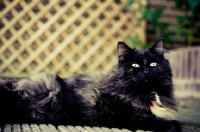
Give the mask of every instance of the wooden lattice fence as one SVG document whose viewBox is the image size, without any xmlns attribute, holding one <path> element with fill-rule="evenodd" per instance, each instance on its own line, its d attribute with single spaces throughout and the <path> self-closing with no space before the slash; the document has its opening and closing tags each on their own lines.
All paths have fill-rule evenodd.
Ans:
<svg viewBox="0 0 200 132">
<path fill-rule="evenodd" d="M 169 61 L 170 62 L 173 74 L 173 78 L 175 86 L 176 95 L 179 97 L 195 97 L 200 98 L 200 47 L 195 46 L 197 47 L 177 48 L 179 49 L 170 50 L 170 53 L 165 55 L 167 56 L 166 57 Z"/>
<path fill-rule="evenodd" d="M 132 21 L 136 19 L 140 15 L 138 11 L 138 6 L 135 6 L 134 10 L 126 11 L 123 9 L 128 1 L 123 0 L 120 2 L 113 0 L 1 0 L 0 3 L 0 77 L 24 77 L 44 71 L 49 72 L 54 72 L 64 77 L 70 76 L 75 73 L 88 72 L 95 70 L 101 70 L 106 72 L 110 70 L 116 62 L 116 45 L 118 41 L 128 41 L 128 38 L 136 33 L 140 36 L 142 40 L 145 40 L 144 29 L 144 23 L 136 27 L 132 26 Z M 145 5 L 145 0 L 142 1 Z"/>
</svg>

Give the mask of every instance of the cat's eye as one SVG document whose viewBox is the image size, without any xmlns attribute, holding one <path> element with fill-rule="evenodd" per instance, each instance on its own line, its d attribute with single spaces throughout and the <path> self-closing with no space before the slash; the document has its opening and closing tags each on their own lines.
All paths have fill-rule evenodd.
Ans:
<svg viewBox="0 0 200 132">
<path fill-rule="evenodd" d="M 155 62 L 151 63 L 150 62 L 150 66 L 154 67 L 158 64 Z"/>
<path fill-rule="evenodd" d="M 139 64 L 133 63 L 132 66 L 138 68 L 140 67 Z"/>
</svg>

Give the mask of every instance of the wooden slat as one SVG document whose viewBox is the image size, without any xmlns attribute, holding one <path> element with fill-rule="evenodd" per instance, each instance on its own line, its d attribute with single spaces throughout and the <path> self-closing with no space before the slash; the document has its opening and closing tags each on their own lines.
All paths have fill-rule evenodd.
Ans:
<svg viewBox="0 0 200 132">
<path fill-rule="evenodd" d="M 194 65 L 192 65 L 192 75 L 191 73 L 192 78 L 197 78 L 197 72 L 199 68 L 197 67 L 197 63 L 199 63 L 195 60 L 198 59 L 196 55 L 197 55 L 197 50 L 195 48 L 191 48 L 192 50 L 192 63 L 194 63 Z"/>
<path fill-rule="evenodd" d="M 73 132 L 79 132 L 81 131 L 76 128 L 72 126 L 66 126 L 67 128 L 68 129 Z"/>
<path fill-rule="evenodd" d="M 106 132 L 104 130 L 98 127 L 93 127 L 94 129 L 100 132 Z"/>
<path fill-rule="evenodd" d="M 115 132 L 113 130 L 105 127 L 101 127 L 101 129 L 105 132 Z"/>
<path fill-rule="evenodd" d="M 131 132 L 130 130 L 126 129 L 111 128 L 103 127 L 95 127 L 83 126 L 85 127 L 77 126 L 73 126 L 67 125 L 69 126 L 59 125 L 57 130 L 54 125 L 50 124 L 46 125 L 47 124 L 30 124 L 30 126 L 27 124 L 18 125 L 20 124 L 15 124 L 12 126 L 11 124 L 7 124 L 3 127 L 0 126 L 0 130 L 2 130 L 2 132 L 33 132 Z"/>
<path fill-rule="evenodd" d="M 22 131 L 25 132 L 31 132 L 30 126 L 27 124 L 22 124 Z"/>
<path fill-rule="evenodd" d="M 84 126 L 86 127 L 83 128 L 87 129 L 84 131 L 95 132 L 99 132 L 99 131 L 91 127 Z"/>
<path fill-rule="evenodd" d="M 126 129 L 122 129 L 123 132 L 132 132 L 130 130 Z M 148 132 L 147 130 L 146 132 Z"/>
<path fill-rule="evenodd" d="M 50 132 L 59 132 L 54 125 L 50 124 L 48 124 L 48 128 L 50 129 Z"/>
<path fill-rule="evenodd" d="M 37 124 L 31 124 L 30 127 L 33 132 L 41 132 L 40 129 Z"/>
<path fill-rule="evenodd" d="M 192 84 L 196 84 L 200 85 L 200 79 L 199 78 L 197 79 L 189 79 L 187 78 L 183 79 L 179 78 L 175 78 L 174 81 L 175 84 L 180 84 L 187 85 L 185 84 L 191 85 Z"/>
<path fill-rule="evenodd" d="M 113 132 L 121 132 L 121 130 L 117 128 L 112 128 Z"/>
<path fill-rule="evenodd" d="M 59 125 L 58 128 L 59 131 L 62 132 L 73 132 L 71 131 L 64 126 L 63 125 Z"/>
<path fill-rule="evenodd" d="M 4 128 L 4 132 L 11 132 L 11 124 L 6 124 Z"/>
<path fill-rule="evenodd" d="M 189 77 L 189 73 L 187 72 L 189 72 L 188 68 L 189 70 L 188 60 L 187 49 L 184 49 L 184 52 L 187 54 L 183 54 L 184 64 L 183 63 L 184 69 L 185 69 L 183 75 L 184 73 L 184 78 L 185 78 Z"/>
<path fill-rule="evenodd" d="M 20 124 L 14 124 L 13 127 L 13 131 L 16 132 L 21 132 Z"/>
<path fill-rule="evenodd" d="M 42 131 L 46 132 L 50 132 L 50 131 L 49 127 L 45 124 L 40 124 L 39 127 L 41 130 Z"/>
<path fill-rule="evenodd" d="M 199 71 L 200 67 L 199 69 L 200 65 L 200 61 L 197 61 L 197 67 L 198 69 L 197 74 L 197 78 L 200 78 L 200 69 Z M 200 48 L 198 48 L 197 52 L 198 50 L 198 54 L 197 58 L 200 58 Z"/>
<path fill-rule="evenodd" d="M 86 129 L 80 126 L 75 126 L 75 128 L 82 132 L 83 130 L 83 132 L 87 130 Z"/>
</svg>

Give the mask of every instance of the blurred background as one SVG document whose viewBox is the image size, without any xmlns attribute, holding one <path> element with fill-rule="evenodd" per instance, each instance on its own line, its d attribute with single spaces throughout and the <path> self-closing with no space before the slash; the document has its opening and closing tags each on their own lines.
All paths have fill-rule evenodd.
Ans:
<svg viewBox="0 0 200 132">
<path fill-rule="evenodd" d="M 45 71 L 45 72 L 56 73 L 63 77 L 68 77 L 80 73 L 88 73 L 94 71 L 109 72 L 113 66 L 117 64 L 117 54 L 116 49 L 118 40 L 126 42 L 129 46 L 141 49 L 152 46 L 159 37 L 165 39 L 165 48 L 171 52 L 166 55 L 170 62 L 174 76 L 174 81 L 178 96 L 185 96 L 185 94 L 192 97 L 200 97 L 200 19 L 200 0 L 0 0 L 0 77 L 7 78 L 22 78 Z"/>
</svg>

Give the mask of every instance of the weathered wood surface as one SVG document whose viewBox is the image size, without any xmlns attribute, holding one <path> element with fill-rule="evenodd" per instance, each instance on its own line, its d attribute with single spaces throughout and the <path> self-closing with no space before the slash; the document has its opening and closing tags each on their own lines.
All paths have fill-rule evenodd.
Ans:
<svg viewBox="0 0 200 132">
<path fill-rule="evenodd" d="M 101 127 L 92 127 L 84 126 L 86 127 L 78 126 L 68 126 L 60 125 L 56 128 L 54 125 L 50 124 L 38 124 L 40 125 L 34 124 L 16 124 L 7 124 L 0 126 L 0 131 L 7 132 L 131 132 L 130 130 L 126 129 L 111 128 Z"/>
<path fill-rule="evenodd" d="M 175 94 L 179 97 L 193 97 L 200 98 L 200 47 L 198 46 L 194 46 L 196 47 L 179 48 L 179 49 L 170 50 L 168 54 L 166 54 L 166 57 L 169 61 L 172 69 L 173 75 L 173 79 L 175 86 Z"/>
</svg>

